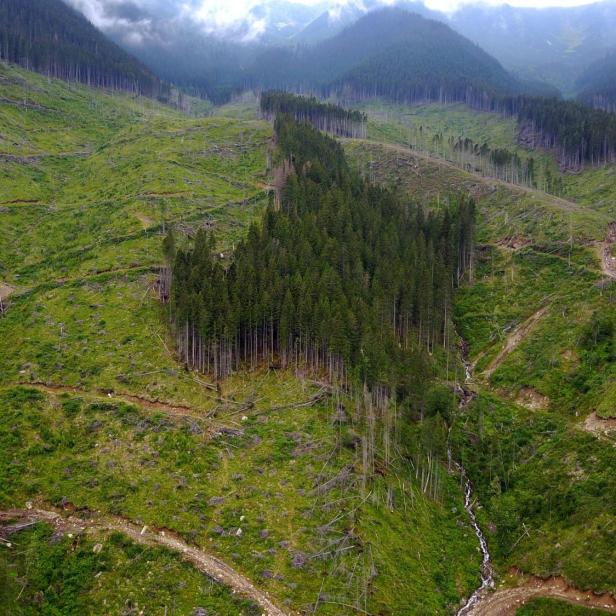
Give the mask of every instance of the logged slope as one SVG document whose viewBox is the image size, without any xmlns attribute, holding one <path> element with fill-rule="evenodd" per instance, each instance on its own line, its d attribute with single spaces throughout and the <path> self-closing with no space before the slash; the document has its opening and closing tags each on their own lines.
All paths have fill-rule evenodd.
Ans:
<svg viewBox="0 0 616 616">
<path fill-rule="evenodd" d="M 219 616 L 252 616 L 263 613 L 257 604 L 215 582 L 215 576 L 206 577 L 201 569 L 214 574 L 212 569 L 196 566 L 173 543 L 175 538 L 132 531 L 133 541 L 130 537 L 130 525 L 122 521 L 95 524 L 94 520 L 66 519 L 54 513 L 28 510 L 22 511 L 0 512 L 0 597 L 3 613 L 18 616 L 43 613 L 107 615 L 134 613 L 137 609 L 156 614 L 174 611 L 184 614 L 215 614 Z"/>
<path fill-rule="evenodd" d="M 477 516 L 486 537 L 498 579 L 513 568 L 542 577 L 561 576 L 565 579 L 533 587 L 532 593 L 503 591 L 476 608 L 478 613 L 491 613 L 490 605 L 508 605 L 508 598 L 524 600 L 527 595 L 559 596 L 552 586 L 577 588 L 582 605 L 587 595 L 616 592 L 613 525 L 616 487 L 611 469 L 615 463 L 613 422 L 608 419 L 615 404 L 613 381 L 616 377 L 616 323 L 613 309 L 616 287 L 599 262 L 598 242 L 612 235 L 614 186 L 612 166 L 563 175 L 563 185 L 571 194 L 567 200 L 480 176 L 442 160 L 442 155 L 350 139 L 345 146 L 359 169 L 388 184 L 393 182 L 420 197 L 430 195 L 437 206 L 458 190 L 471 191 L 477 197 L 479 251 L 474 285 L 465 286 L 457 295 L 455 304 L 457 329 L 469 345 L 469 364 L 475 364 L 475 379 L 466 386 L 469 401 L 457 415 L 451 432 L 452 452 L 462 460 L 480 503 Z M 506 120 L 440 106 L 427 109 L 408 108 L 397 117 L 422 123 L 424 131 L 454 129 L 470 139 L 479 134 L 495 145 L 513 147 Z M 406 130 L 394 131 L 392 111 L 380 127 L 370 118 L 367 133 L 396 141 L 410 136 Z M 603 201 L 593 198 L 599 176 L 604 183 Z M 521 581 L 518 575 L 504 581 L 514 585 Z M 560 613 L 558 604 L 544 613 Z M 600 605 L 614 604 L 608 596 Z"/>
<path fill-rule="evenodd" d="M 108 531 L 119 533 L 129 538 L 135 543 L 147 546 L 161 546 L 182 555 L 183 560 L 190 562 L 200 571 L 230 588 L 234 591 L 260 605 L 266 616 L 285 616 L 285 612 L 275 606 L 267 596 L 256 588 L 250 581 L 220 560 L 200 550 L 193 548 L 180 539 L 163 531 L 151 532 L 146 526 L 137 526 L 125 520 L 111 516 L 99 519 L 91 514 L 86 520 L 75 517 L 65 519 L 56 512 L 37 509 L 28 509 L 0 512 L 0 520 L 17 520 L 23 524 L 42 522 L 52 525 L 57 533 L 75 533 Z"/>
<path fill-rule="evenodd" d="M 12 290 L 0 321 L 0 508 L 22 510 L 28 500 L 40 509 L 91 510 L 178 534 L 186 544 L 217 557 L 247 578 L 286 612 L 318 610 L 318 614 L 336 616 L 362 610 L 372 613 L 449 613 L 477 583 L 479 560 L 456 477 L 435 456 L 445 448 L 441 417 L 450 399 L 432 379 L 434 372 L 446 374 L 442 349 L 438 344 L 421 377 L 434 385 L 425 407 L 398 407 L 405 418 L 406 452 L 412 461 L 390 449 L 390 471 L 382 475 L 380 438 L 373 477 L 363 488 L 359 430 L 363 422 L 348 394 L 332 395 L 327 386 L 273 364 L 250 374 L 240 372 L 212 387 L 210 377 L 184 369 L 167 334 L 167 310 L 159 305 L 157 290 L 163 231 L 173 227 L 178 247 L 189 250 L 199 229 L 215 230 L 217 263 L 228 265 L 230 253 L 264 209 L 268 144 L 273 132 L 267 122 L 220 117 L 190 119 L 146 99 L 92 90 L 7 66 L 0 67 L 4 87 L 0 110 L 0 203 L 0 288 Z M 54 551 L 55 571 L 87 570 L 82 593 L 67 593 L 64 613 L 95 594 L 99 606 L 107 599 L 110 612 L 120 612 L 125 605 L 158 606 L 164 614 L 165 597 L 177 594 L 176 608 L 189 613 L 197 607 L 177 584 L 204 583 L 203 607 L 217 614 L 253 613 L 223 589 L 185 571 L 159 566 L 162 558 L 149 558 L 159 589 L 148 602 L 147 568 L 121 569 L 122 576 L 102 571 L 90 545 L 82 549 Z M 8 587 L 17 614 L 27 612 L 30 589 L 48 596 L 72 581 L 64 572 L 52 589 L 32 571 L 48 573 L 46 550 L 40 550 L 41 561 L 16 551 L 2 554 L 23 581 Z"/>
<path fill-rule="evenodd" d="M 149 96 L 156 96 L 160 90 L 160 83 L 157 77 L 144 66 L 105 37 L 78 12 L 68 6 L 61 0 L 0 0 L 0 58 L 50 76 L 94 86 L 117 90 L 126 90 Z"/>
</svg>

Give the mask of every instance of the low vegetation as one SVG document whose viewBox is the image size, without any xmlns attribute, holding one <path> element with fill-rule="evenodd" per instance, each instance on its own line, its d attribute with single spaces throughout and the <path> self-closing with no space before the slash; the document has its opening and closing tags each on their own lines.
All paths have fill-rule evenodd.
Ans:
<svg viewBox="0 0 616 616">
<path fill-rule="evenodd" d="M 214 613 L 223 616 L 258 616 L 261 612 L 259 608 L 232 594 L 228 589 L 207 578 L 187 564 L 177 555 L 161 549 L 138 546 L 118 533 L 90 535 L 65 533 L 42 523 L 11 537 L 12 547 L 0 551 L 0 601 L 5 612 L 17 616 L 27 616 L 37 614 L 59 614 L 77 616 L 83 614 L 181 614 Z"/>
</svg>

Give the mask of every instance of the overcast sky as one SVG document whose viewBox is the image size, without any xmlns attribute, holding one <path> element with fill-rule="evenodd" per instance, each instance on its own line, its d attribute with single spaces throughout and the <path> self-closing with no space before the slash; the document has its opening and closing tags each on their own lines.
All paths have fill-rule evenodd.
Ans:
<svg viewBox="0 0 616 616">
<path fill-rule="evenodd" d="M 165 34 L 160 30 L 162 22 L 168 24 L 186 19 L 201 26 L 207 32 L 217 31 L 223 33 L 241 22 L 246 22 L 247 16 L 250 29 L 247 39 L 257 38 L 264 25 L 262 18 L 250 16 L 250 10 L 256 6 L 266 4 L 271 0 L 68 0 L 66 1 L 82 11 L 92 23 L 104 30 L 117 32 L 130 41 L 138 43 L 141 37 L 158 31 L 161 36 Z M 518 6 L 544 7 L 553 6 L 573 6 L 591 3 L 595 0 L 509 0 L 507 4 Z M 463 4 L 474 4 L 463 0 L 424 0 L 425 5 L 432 9 L 451 12 Z M 348 3 L 361 4 L 363 0 L 292 0 L 297 3 L 311 5 L 323 5 L 328 8 L 343 5 Z M 482 4 L 504 4 L 498 0 L 488 0 Z M 383 4 L 390 4 L 394 0 L 381 0 Z"/>
</svg>

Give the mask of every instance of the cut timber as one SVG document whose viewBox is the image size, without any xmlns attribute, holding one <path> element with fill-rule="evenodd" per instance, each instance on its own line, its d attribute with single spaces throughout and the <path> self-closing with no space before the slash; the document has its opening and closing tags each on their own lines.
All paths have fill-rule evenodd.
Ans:
<svg viewBox="0 0 616 616">
<path fill-rule="evenodd" d="M 546 313 L 549 308 L 543 307 L 532 315 L 512 332 L 507 338 L 504 346 L 483 373 L 488 379 L 492 374 L 504 361 L 507 357 L 520 343 L 524 339 L 537 323 Z"/>
<path fill-rule="evenodd" d="M 216 557 L 188 544 L 168 531 L 164 532 L 151 531 L 141 525 L 137 525 L 120 517 L 98 515 L 83 519 L 72 516 L 65 518 L 56 512 L 37 509 L 31 510 L 13 510 L 0 513 L 0 520 L 29 522 L 38 521 L 53 525 L 56 529 L 69 532 L 84 532 L 109 531 L 122 533 L 137 543 L 143 545 L 164 547 L 182 555 L 182 558 L 215 581 L 228 587 L 258 604 L 268 616 L 288 616 L 271 601 L 265 592 L 261 591 L 247 578 Z"/>
<path fill-rule="evenodd" d="M 0 282 L 0 316 L 5 312 L 6 308 L 6 301 L 9 297 L 11 295 L 15 292 L 15 289 L 9 285 L 5 283 Z"/>
<path fill-rule="evenodd" d="M 466 616 L 514 616 L 519 608 L 530 600 L 537 598 L 555 598 L 573 604 L 596 609 L 602 609 L 611 613 L 616 613 L 616 601 L 610 593 L 597 594 L 591 590 L 579 590 L 569 585 L 563 577 L 553 577 L 546 579 L 532 577 L 524 580 L 519 586 L 512 588 L 504 588 L 483 596 L 481 600 L 468 612 Z"/>
<path fill-rule="evenodd" d="M 616 258 L 612 253 L 612 248 L 616 243 L 616 221 L 609 223 L 608 229 L 608 233 L 605 241 L 599 245 L 602 271 L 608 278 L 616 279 Z"/>
</svg>

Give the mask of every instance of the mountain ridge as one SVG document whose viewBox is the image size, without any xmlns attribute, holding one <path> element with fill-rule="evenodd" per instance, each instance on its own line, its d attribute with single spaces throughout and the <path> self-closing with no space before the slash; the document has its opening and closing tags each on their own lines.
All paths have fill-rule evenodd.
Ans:
<svg viewBox="0 0 616 616">
<path fill-rule="evenodd" d="M 5 60 L 53 77 L 109 89 L 124 90 L 153 97 L 161 92 L 161 81 L 146 67 L 110 40 L 90 23 L 83 15 L 60 0 L 0 0 L 0 57 Z"/>
</svg>

